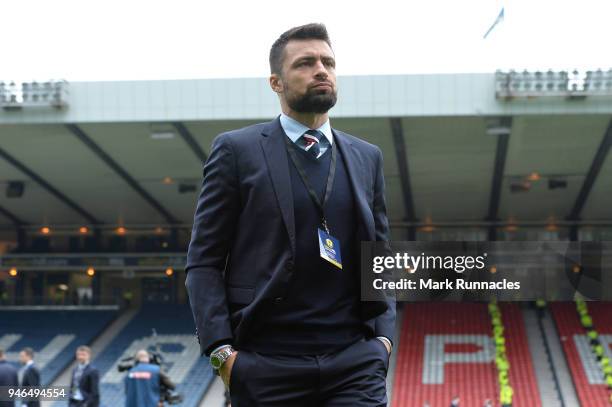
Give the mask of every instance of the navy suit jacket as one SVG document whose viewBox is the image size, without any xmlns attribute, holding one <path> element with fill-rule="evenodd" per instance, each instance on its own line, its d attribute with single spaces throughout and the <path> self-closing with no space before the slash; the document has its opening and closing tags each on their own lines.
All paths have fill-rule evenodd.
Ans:
<svg viewBox="0 0 612 407">
<path fill-rule="evenodd" d="M 40 373 L 37 367 L 33 364 L 28 367 L 24 370 L 21 386 L 41 386 L 40 377 Z M 34 401 L 25 402 L 26 407 L 40 407 L 40 402 L 36 400 Z"/>
<path fill-rule="evenodd" d="M 0 386 L 9 386 L 14 387 L 19 386 L 18 379 L 18 372 L 17 368 L 8 361 L 4 360 L 0 362 Z M 12 401 L 0 401 L 0 407 L 14 407 L 15 403 Z"/>
<path fill-rule="evenodd" d="M 232 343 L 238 348 L 248 335 L 251 327 L 261 316 L 257 312 L 266 302 L 280 300 L 285 296 L 294 268 L 296 242 L 293 198 L 284 133 L 278 117 L 274 120 L 221 134 L 215 138 L 203 172 L 203 184 L 197 205 L 186 267 L 187 274 L 186 285 L 196 325 L 196 334 L 203 354 L 207 355 L 219 344 Z M 334 140 L 345 161 L 359 218 L 357 239 L 361 241 L 388 241 L 388 222 L 386 214 L 385 193 L 381 150 L 375 146 L 343 132 L 333 129 Z M 366 331 L 372 335 L 393 338 L 395 321 L 395 299 L 380 293 L 378 300 L 361 302 L 361 315 Z"/>
<path fill-rule="evenodd" d="M 84 399 L 82 405 L 88 407 L 98 407 L 100 399 L 99 392 L 99 374 L 97 369 L 89 364 L 87 364 L 84 369 L 79 382 L 78 387 Z M 71 392 L 74 385 L 74 375 L 75 371 L 73 369 L 70 386 Z M 73 397 L 72 391 L 69 398 Z"/>
</svg>

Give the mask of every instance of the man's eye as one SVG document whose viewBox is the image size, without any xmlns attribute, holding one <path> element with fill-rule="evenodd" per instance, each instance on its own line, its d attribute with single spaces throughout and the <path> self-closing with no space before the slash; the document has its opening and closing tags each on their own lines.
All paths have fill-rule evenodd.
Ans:
<svg viewBox="0 0 612 407">
<path fill-rule="evenodd" d="M 322 61 L 325 66 L 330 67 L 335 67 L 335 61 L 332 59 L 323 59 Z"/>
</svg>

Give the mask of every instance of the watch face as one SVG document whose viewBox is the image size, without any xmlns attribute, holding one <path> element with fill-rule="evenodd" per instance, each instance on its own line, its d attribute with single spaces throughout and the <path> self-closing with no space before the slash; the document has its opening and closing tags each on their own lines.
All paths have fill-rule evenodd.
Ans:
<svg viewBox="0 0 612 407">
<path fill-rule="evenodd" d="M 221 365 L 221 361 L 219 357 L 216 355 L 212 356 L 211 355 L 210 362 L 213 368 L 218 369 L 219 369 Z"/>
</svg>

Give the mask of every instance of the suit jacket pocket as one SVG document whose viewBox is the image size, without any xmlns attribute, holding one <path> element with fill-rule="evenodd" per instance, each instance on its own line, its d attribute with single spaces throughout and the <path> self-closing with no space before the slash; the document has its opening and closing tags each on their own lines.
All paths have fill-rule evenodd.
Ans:
<svg viewBox="0 0 612 407">
<path fill-rule="evenodd" d="M 230 372 L 229 388 L 228 389 L 231 395 L 232 392 L 238 384 L 240 384 L 236 381 L 241 379 L 239 377 L 238 364 L 239 360 L 241 361 L 242 357 L 244 356 L 243 353 L 244 351 L 239 350 L 234 360 L 234 363 Z"/>
<path fill-rule="evenodd" d="M 235 287 L 229 286 L 227 289 L 228 302 L 236 304 L 250 304 L 254 298 L 255 290 L 254 288 L 244 287 Z"/>
</svg>

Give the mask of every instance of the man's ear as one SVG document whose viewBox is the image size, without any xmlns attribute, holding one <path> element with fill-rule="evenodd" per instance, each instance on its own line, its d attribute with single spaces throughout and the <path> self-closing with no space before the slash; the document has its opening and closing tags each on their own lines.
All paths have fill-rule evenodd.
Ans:
<svg viewBox="0 0 612 407">
<path fill-rule="evenodd" d="M 275 93 L 279 94 L 284 92 L 284 88 L 283 83 L 279 75 L 275 73 L 272 73 L 269 78 L 269 83 L 272 89 Z"/>
</svg>

